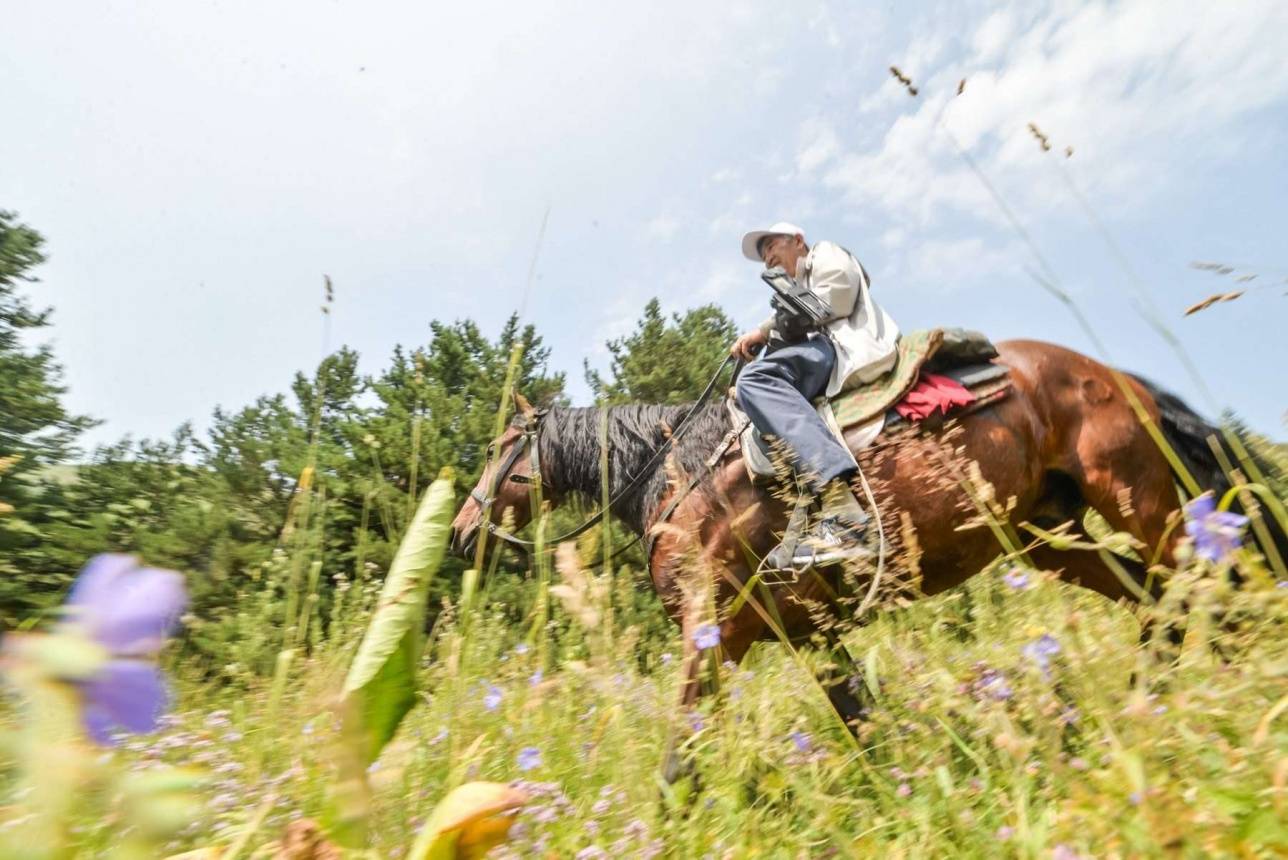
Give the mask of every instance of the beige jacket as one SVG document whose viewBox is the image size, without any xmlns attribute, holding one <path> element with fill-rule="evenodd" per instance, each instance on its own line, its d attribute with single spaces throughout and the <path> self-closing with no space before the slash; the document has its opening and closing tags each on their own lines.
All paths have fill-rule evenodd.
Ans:
<svg viewBox="0 0 1288 860">
<path fill-rule="evenodd" d="M 826 332 L 836 349 L 837 361 L 825 393 L 830 398 L 848 388 L 875 380 L 893 367 L 897 353 L 898 327 L 886 312 L 872 301 L 869 294 L 869 280 L 856 258 L 842 247 L 832 242 L 820 241 L 799 261 L 796 280 L 810 289 L 831 308 L 834 316 L 825 326 Z M 772 316 L 759 326 L 767 334 L 773 329 L 774 320 Z"/>
</svg>

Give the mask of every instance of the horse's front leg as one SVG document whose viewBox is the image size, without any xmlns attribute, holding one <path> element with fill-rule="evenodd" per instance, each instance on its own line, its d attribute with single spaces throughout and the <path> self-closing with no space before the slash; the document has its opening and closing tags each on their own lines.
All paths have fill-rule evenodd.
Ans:
<svg viewBox="0 0 1288 860">
<path fill-rule="evenodd" d="M 686 600 L 680 620 L 683 641 L 679 701 L 679 712 L 682 717 L 673 731 L 664 762 L 663 777 L 670 785 L 693 772 L 692 758 L 682 749 L 691 732 L 698 730 L 696 713 L 701 697 L 718 692 L 719 665 L 727 660 L 739 664 L 762 631 L 760 620 L 744 611 L 717 623 L 709 614 L 705 601 Z"/>
<path fill-rule="evenodd" d="M 830 627 L 822 632 L 827 644 L 829 663 L 816 677 L 824 689 L 831 705 L 848 731 L 857 737 L 857 725 L 872 703 L 871 694 L 866 688 L 858 668 L 837 631 Z"/>
<path fill-rule="evenodd" d="M 701 696 L 715 692 L 717 688 L 717 667 L 711 663 L 718 658 L 722 647 L 719 643 L 712 648 L 700 647 L 714 637 L 702 621 L 702 607 L 696 601 L 686 600 L 681 619 L 682 645 L 678 712 L 681 718 L 673 729 L 664 762 L 663 777 L 669 785 L 693 773 L 692 759 L 682 749 L 688 734 L 684 728 L 694 728 L 694 715 Z M 723 625 L 718 625 L 720 640 L 724 640 Z"/>
</svg>

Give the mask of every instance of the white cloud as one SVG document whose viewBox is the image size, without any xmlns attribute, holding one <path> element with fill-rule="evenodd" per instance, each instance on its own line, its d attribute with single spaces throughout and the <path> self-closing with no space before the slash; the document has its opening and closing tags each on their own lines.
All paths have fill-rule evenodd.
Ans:
<svg viewBox="0 0 1288 860">
<path fill-rule="evenodd" d="M 806 122 L 802 127 L 800 133 L 800 143 L 796 157 L 796 169 L 802 173 L 809 173 L 831 161 L 841 151 L 841 143 L 833 126 L 826 120 L 817 118 Z"/>
<path fill-rule="evenodd" d="M 950 239 L 930 239 L 910 244 L 904 253 L 908 262 L 904 269 L 904 276 L 909 286 L 927 286 L 934 292 L 948 292 L 979 284 L 983 280 L 994 277 L 997 272 L 1010 268 L 1020 269 L 1019 263 L 1024 260 L 1022 249 L 1015 243 L 998 246 L 977 237 Z"/>
<path fill-rule="evenodd" d="M 915 110 L 894 120 L 881 140 L 841 155 L 825 176 L 828 184 L 856 203 L 880 207 L 894 217 L 926 225 L 953 211 L 995 222 L 1000 218 L 988 195 L 935 126 L 938 117 L 992 179 L 1005 184 L 1005 192 L 1032 209 L 1063 198 L 1052 163 L 1066 144 L 1076 148 L 1071 167 L 1100 193 L 1126 205 L 1145 203 L 1153 186 L 1171 170 L 1183 170 L 1203 147 L 1224 145 L 1244 117 L 1288 95 L 1288 63 L 1283 62 L 1282 38 L 1267 38 L 1277 32 L 1288 38 L 1288 6 L 1273 1 L 1188 7 L 1184 15 L 1166 0 L 1142 0 L 1127 4 L 1060 4 L 1024 23 L 1011 12 L 995 12 L 972 30 L 965 55 L 941 60 L 947 32 L 919 32 L 907 50 L 915 59 L 904 67 L 922 90 Z M 860 102 L 869 110 L 890 104 L 898 88 L 885 81 Z M 1025 126 L 1034 121 L 1048 134 L 1056 150 L 1044 156 Z M 966 78 L 965 94 L 955 98 L 957 82 Z M 919 73 L 913 64 L 933 61 Z"/>
</svg>

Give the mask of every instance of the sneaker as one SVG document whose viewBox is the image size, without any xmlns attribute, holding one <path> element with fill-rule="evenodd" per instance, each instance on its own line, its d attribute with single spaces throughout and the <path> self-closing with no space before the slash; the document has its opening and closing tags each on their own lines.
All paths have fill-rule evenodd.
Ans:
<svg viewBox="0 0 1288 860">
<path fill-rule="evenodd" d="M 859 523 L 850 522 L 838 517 L 823 517 L 801 540 L 792 556 L 791 563 L 792 567 L 820 567 L 858 558 L 871 557 L 873 553 L 864 542 L 866 529 Z"/>
</svg>

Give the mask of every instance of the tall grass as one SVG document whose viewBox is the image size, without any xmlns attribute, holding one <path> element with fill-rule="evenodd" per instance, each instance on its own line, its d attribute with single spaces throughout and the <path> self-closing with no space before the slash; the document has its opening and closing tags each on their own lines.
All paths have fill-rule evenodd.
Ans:
<svg viewBox="0 0 1288 860">
<path fill-rule="evenodd" d="M 1173 578 L 1193 602 L 1188 644 L 1160 690 L 1151 694 L 1128 684 L 1139 657 L 1132 613 L 1036 572 L 1016 586 L 992 571 L 953 593 L 879 616 L 846 638 L 853 653 L 874 654 L 876 703 L 861 727 L 858 749 L 837 728 L 826 701 L 798 662 L 773 643 L 755 647 L 741 666 L 720 665 L 721 700 L 705 702 L 698 714 L 677 714 L 678 637 L 639 640 L 654 610 L 620 590 L 605 593 L 622 632 L 612 640 L 602 635 L 605 616 L 549 602 L 535 581 L 514 591 L 522 609 L 548 618 L 539 630 L 509 622 L 512 606 L 476 604 L 467 618 L 450 608 L 437 622 L 420 670 L 422 699 L 370 771 L 370 856 L 400 857 L 437 799 L 462 780 L 515 781 L 532 796 L 500 856 L 989 856 L 1269 856 L 1288 848 L 1283 781 L 1288 773 L 1288 732 L 1274 714 L 1284 711 L 1288 593 L 1260 577 L 1238 591 L 1208 571 L 1187 568 Z M 232 843 L 258 820 L 252 846 L 267 845 L 296 817 L 326 819 L 341 727 L 329 706 L 357 637 L 340 632 L 296 659 L 289 672 L 230 685 L 176 663 L 179 693 L 175 712 L 158 736 L 132 739 L 109 755 L 126 768 L 146 771 L 163 762 L 201 767 L 208 775 L 199 816 L 164 846 L 166 852 Z M 687 736 L 701 785 L 686 798 L 668 800 L 656 781 L 666 742 L 675 732 Z M 107 850 L 121 834 L 110 796 L 90 805 L 78 828 L 84 856 Z M 1238 627 L 1216 630 L 1204 620 L 1214 603 L 1234 611 Z M 1028 646 L 1050 635 L 1060 649 L 1044 661 Z M 1232 661 L 1224 665 L 1208 645 L 1219 641 Z"/>
</svg>

